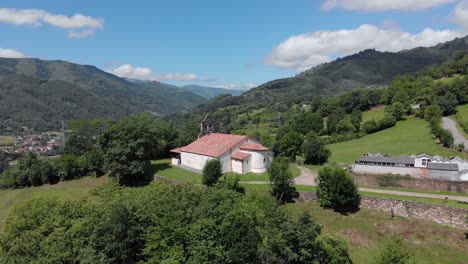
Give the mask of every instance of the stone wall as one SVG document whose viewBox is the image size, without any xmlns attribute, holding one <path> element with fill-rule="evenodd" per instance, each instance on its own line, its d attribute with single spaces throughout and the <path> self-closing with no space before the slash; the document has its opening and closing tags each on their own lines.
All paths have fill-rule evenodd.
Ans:
<svg viewBox="0 0 468 264">
<path fill-rule="evenodd" d="M 465 222 L 468 216 L 468 210 L 464 209 L 445 206 L 441 206 L 422 203 L 390 199 L 364 196 L 361 199 L 361 207 L 364 208 L 373 209 L 388 212 L 390 215 L 393 208 L 393 214 L 404 217 L 411 217 L 433 221 L 445 225 L 461 229 L 468 229 L 468 226 Z"/>
<path fill-rule="evenodd" d="M 446 206 L 436 205 L 392 199 L 366 196 L 362 196 L 360 202 L 360 207 L 387 212 L 390 216 L 393 210 L 394 215 L 405 217 L 419 218 L 420 219 L 429 220 L 441 224 L 461 229 L 467 230 L 468 226 L 465 222 L 468 216 L 468 210 L 464 209 Z M 299 192 L 298 202 L 310 202 L 318 199 L 316 193 L 310 192 Z"/>
<path fill-rule="evenodd" d="M 468 181 L 451 181 L 431 179 L 402 178 L 398 179 L 395 179 L 395 183 L 399 186 L 396 187 L 415 189 L 419 190 L 440 191 L 445 191 L 463 193 L 468 193 Z M 353 173 L 356 184 L 360 185 L 371 186 L 379 186 L 378 181 L 378 177 L 386 177 L 383 175 L 357 174 Z"/>
</svg>

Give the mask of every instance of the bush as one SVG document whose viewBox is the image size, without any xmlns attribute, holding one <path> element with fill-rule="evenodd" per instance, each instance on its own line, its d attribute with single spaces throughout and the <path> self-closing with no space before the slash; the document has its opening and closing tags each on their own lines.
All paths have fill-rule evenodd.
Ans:
<svg viewBox="0 0 468 264">
<path fill-rule="evenodd" d="M 331 208 L 338 209 L 341 207 L 354 206 L 358 206 L 358 196 L 357 187 L 355 184 L 353 179 L 347 174 L 345 170 L 338 166 L 335 165 L 331 166 L 327 166 L 319 171 L 319 181 L 317 193 L 319 201 L 321 206 L 325 208 Z"/>
<path fill-rule="evenodd" d="M 96 189 L 91 196 L 76 200 L 64 201 L 50 197 L 31 199 L 15 206 L 8 216 L 5 227 L 0 234 L 0 258 L 3 263 L 192 263 L 340 263 L 349 254 L 342 243 L 334 239 L 320 238 L 321 228 L 308 214 L 302 214 L 297 220 L 284 206 L 280 206 L 272 197 L 260 192 L 253 192 L 244 196 L 232 191 L 188 185 L 175 185 L 157 182 L 144 188 L 120 188 L 117 184 L 110 183 Z M 327 256 L 326 261 L 319 261 L 319 256 Z"/>
<path fill-rule="evenodd" d="M 222 174 L 222 166 L 219 160 L 217 159 L 213 159 L 206 162 L 203 169 L 202 182 L 204 185 L 211 186 L 215 185 L 218 181 Z"/>
<path fill-rule="evenodd" d="M 454 143 L 454 139 L 451 133 L 448 131 L 444 129 L 441 129 L 439 132 L 439 138 L 444 147 L 450 148 L 452 147 Z"/>
<path fill-rule="evenodd" d="M 292 199 L 292 196 L 295 191 L 295 189 L 291 187 L 293 180 L 292 174 L 289 169 L 290 163 L 290 159 L 284 158 L 279 157 L 274 159 L 268 171 L 270 183 L 272 187 L 272 195 L 277 199 L 284 202 Z"/>
<path fill-rule="evenodd" d="M 326 163 L 331 154 L 331 152 L 327 147 L 326 149 L 325 145 L 317 136 L 313 135 L 308 135 L 305 141 L 302 146 L 302 150 L 303 154 L 305 160 L 304 161 L 305 164 L 321 164 L 319 165 Z"/>
<path fill-rule="evenodd" d="M 387 240 L 383 246 L 380 251 L 380 255 L 375 259 L 375 264 L 407 264 L 411 263 L 411 257 L 408 251 L 403 247 L 401 238 L 396 236 Z"/>
</svg>

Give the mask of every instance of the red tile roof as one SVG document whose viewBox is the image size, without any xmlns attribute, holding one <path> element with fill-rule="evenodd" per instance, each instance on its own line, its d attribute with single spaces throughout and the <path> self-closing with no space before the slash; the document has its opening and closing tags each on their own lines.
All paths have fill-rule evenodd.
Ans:
<svg viewBox="0 0 468 264">
<path fill-rule="evenodd" d="M 268 148 L 262 145 L 258 144 L 248 143 L 244 143 L 244 144 L 240 146 L 240 149 L 250 150 L 257 151 L 264 151 L 268 150 Z"/>
<path fill-rule="evenodd" d="M 177 153 L 181 153 L 181 148 L 178 148 L 170 150 L 170 152 Z"/>
<path fill-rule="evenodd" d="M 242 152 L 238 151 L 240 152 L 237 152 L 231 155 L 231 157 L 232 159 L 243 160 L 252 155 L 250 153 Z"/>
<path fill-rule="evenodd" d="M 186 146 L 176 149 L 172 150 L 173 153 L 178 151 L 183 152 L 187 152 L 204 155 L 212 157 L 219 157 L 231 149 L 231 148 L 240 143 L 247 138 L 247 136 L 241 135 L 235 135 L 215 133 L 212 133 L 201 138 Z"/>
</svg>

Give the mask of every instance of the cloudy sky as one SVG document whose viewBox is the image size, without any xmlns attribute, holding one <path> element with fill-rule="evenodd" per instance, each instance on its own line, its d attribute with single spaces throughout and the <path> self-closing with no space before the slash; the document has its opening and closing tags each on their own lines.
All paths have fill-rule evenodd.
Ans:
<svg viewBox="0 0 468 264">
<path fill-rule="evenodd" d="M 319 64 L 369 48 L 374 48 L 381 51 L 395 51 L 421 46 L 429 46 L 468 34 L 468 0 L 254 0 L 221 1 L 217 0 L 171 0 L 145 1 L 141 0 L 125 1 L 110 1 L 17 0 L 13 1 L 1 0 L 0 8 L 0 57 L 35 57 L 52 60 L 57 59 L 84 64 L 91 64 L 120 76 L 139 79 L 157 80 L 178 85 L 195 84 L 240 89 L 247 89 L 273 79 L 291 76 Z"/>
</svg>

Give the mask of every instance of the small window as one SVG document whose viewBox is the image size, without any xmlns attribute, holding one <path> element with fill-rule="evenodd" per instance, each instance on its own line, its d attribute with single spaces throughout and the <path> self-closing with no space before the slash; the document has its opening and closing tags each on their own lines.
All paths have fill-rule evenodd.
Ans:
<svg viewBox="0 0 468 264">
<path fill-rule="evenodd" d="M 263 160 L 264 164 L 266 162 L 266 158 L 264 158 Z"/>
</svg>

